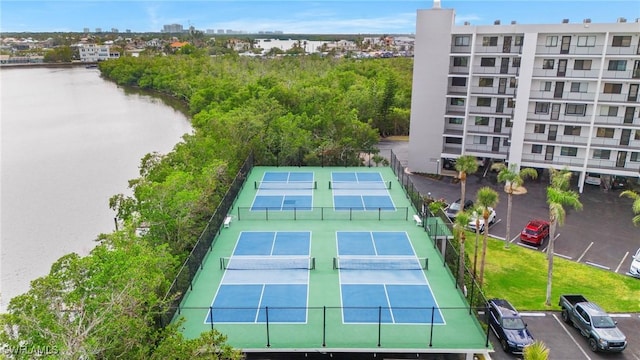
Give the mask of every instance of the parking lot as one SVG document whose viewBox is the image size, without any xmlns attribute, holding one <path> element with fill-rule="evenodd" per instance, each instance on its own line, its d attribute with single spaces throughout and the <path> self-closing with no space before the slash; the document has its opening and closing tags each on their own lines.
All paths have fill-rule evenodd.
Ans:
<svg viewBox="0 0 640 360">
<path fill-rule="evenodd" d="M 567 213 L 564 225 L 557 228 L 554 254 L 583 264 L 626 275 L 631 263 L 631 258 L 640 245 L 639 228 L 633 226 L 632 200 L 619 197 L 620 190 L 606 192 L 595 186 L 585 185 L 584 192 L 580 194 L 583 210 L 566 209 Z M 523 313 L 524 318 L 535 338 L 543 341 L 550 349 L 550 359 L 567 360 L 611 359 L 640 360 L 640 314 L 612 314 L 619 327 L 626 334 L 629 345 L 625 352 L 612 354 L 591 352 L 586 339 L 581 336 L 578 330 L 562 322 L 559 312 L 541 312 L 537 313 Z M 546 188 L 549 180 L 543 178 L 524 182 L 528 194 L 514 196 L 513 203 L 510 242 L 524 246 L 519 241 L 519 234 L 529 220 L 538 218 L 548 220 L 548 206 L 546 202 Z M 507 197 L 502 184 L 497 183 L 495 175 L 489 172 L 488 176 L 470 175 L 467 181 L 467 198 L 475 199 L 476 190 L 487 185 L 500 193 L 500 202 L 495 208 L 498 220 L 490 229 L 490 236 L 504 240 L 506 232 Z M 417 174 L 409 174 L 410 179 L 420 193 L 438 199 L 443 198 L 449 203 L 460 198 L 460 186 L 451 175 L 436 179 Z M 378 145 L 383 156 L 392 150 L 406 168 L 408 156 L 408 142 L 382 142 Z M 492 332 L 490 337 L 495 351 L 491 358 L 500 360 L 522 358 L 502 351 Z M 549 241 L 545 241 L 539 248 L 529 247 L 532 251 L 545 251 Z M 640 279 L 638 279 L 638 290 L 640 302 Z"/>
<path fill-rule="evenodd" d="M 584 192 L 579 196 L 584 210 L 578 211 L 568 208 L 564 226 L 558 226 L 556 233 L 555 254 L 574 261 L 622 274 L 627 274 L 633 256 L 640 245 L 639 236 L 640 229 L 632 224 L 633 213 L 631 209 L 632 201 L 626 197 L 620 198 L 620 190 L 605 192 L 596 186 L 585 185 Z M 510 242 L 522 245 L 519 241 L 519 234 L 529 220 L 538 218 L 548 220 L 548 206 L 546 202 L 546 188 L 549 180 L 540 178 L 535 180 L 526 180 L 525 185 L 528 192 L 523 195 L 514 195 L 513 202 Z M 500 193 L 500 201 L 496 207 L 497 221 L 490 229 L 490 236 L 504 240 L 506 233 L 507 197 L 502 184 L 497 183 L 495 173 L 489 172 L 485 178 L 478 174 L 469 175 L 467 182 L 466 198 L 474 199 L 478 189 L 487 185 Z M 455 182 L 453 176 L 444 176 L 439 180 L 413 173 L 410 178 L 420 193 L 424 195 L 430 194 L 437 199 L 443 198 L 449 203 L 460 198 L 460 184 Z M 402 164 L 407 167 L 408 142 L 380 142 L 379 147 L 383 152 L 392 149 Z M 539 248 L 530 248 L 536 251 L 545 251 L 549 241 L 545 241 Z"/>
</svg>

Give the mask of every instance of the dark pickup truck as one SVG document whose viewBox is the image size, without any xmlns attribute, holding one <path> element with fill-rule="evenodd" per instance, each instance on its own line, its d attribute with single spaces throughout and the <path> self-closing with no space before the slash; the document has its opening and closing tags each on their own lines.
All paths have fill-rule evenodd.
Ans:
<svg viewBox="0 0 640 360">
<path fill-rule="evenodd" d="M 616 323 L 604 310 L 594 303 L 590 302 L 582 295 L 560 295 L 559 306 L 562 306 L 562 319 L 567 323 L 571 324 L 580 330 L 581 334 L 588 339 L 590 349 L 595 352 L 599 351 L 622 352 L 627 346 L 626 336 L 617 328 Z"/>
</svg>

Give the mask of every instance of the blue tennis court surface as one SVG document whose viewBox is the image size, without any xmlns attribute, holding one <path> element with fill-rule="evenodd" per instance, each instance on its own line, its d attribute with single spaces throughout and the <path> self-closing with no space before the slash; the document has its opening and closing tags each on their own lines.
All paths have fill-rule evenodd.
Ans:
<svg viewBox="0 0 640 360">
<path fill-rule="evenodd" d="M 423 324 L 427 323 L 444 324 L 444 320 L 436 302 L 423 270 L 416 256 L 408 236 L 405 232 L 337 232 L 337 246 L 338 250 L 341 294 L 343 307 L 343 323 L 372 323 Z"/>
<path fill-rule="evenodd" d="M 265 172 L 261 181 L 257 184 L 258 190 L 250 210 L 311 210 L 312 206 L 313 192 L 315 185 L 313 172 L 277 172 Z"/>
<path fill-rule="evenodd" d="M 212 308 L 208 313 L 204 323 L 262 323 L 267 321 L 281 323 L 305 323 L 307 318 L 309 271 L 308 261 L 310 252 L 311 233 L 302 231 L 294 232 L 249 231 L 240 233 L 233 255 L 228 259 L 229 266 L 225 271 L 224 276 L 212 303 Z"/>
<path fill-rule="evenodd" d="M 334 204 L 335 210 L 379 210 L 392 211 L 396 209 L 383 178 L 379 172 L 331 172 L 331 187 L 333 191 Z"/>
</svg>

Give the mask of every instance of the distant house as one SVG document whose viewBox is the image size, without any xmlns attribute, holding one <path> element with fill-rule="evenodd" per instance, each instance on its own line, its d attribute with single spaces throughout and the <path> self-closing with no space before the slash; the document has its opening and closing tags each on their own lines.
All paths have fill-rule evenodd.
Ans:
<svg viewBox="0 0 640 360">
<path fill-rule="evenodd" d="M 174 51 L 179 49 L 190 43 L 186 42 L 181 42 L 178 41 L 171 43 L 170 46 Z"/>
</svg>

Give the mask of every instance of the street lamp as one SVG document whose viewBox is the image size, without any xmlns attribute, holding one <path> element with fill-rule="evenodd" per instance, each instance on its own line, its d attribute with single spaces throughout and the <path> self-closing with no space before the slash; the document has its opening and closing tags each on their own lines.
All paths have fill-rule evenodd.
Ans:
<svg viewBox="0 0 640 360">
<path fill-rule="evenodd" d="M 437 176 L 439 176 L 440 166 L 440 160 L 438 160 L 440 159 L 436 160 L 437 165 L 436 172 Z"/>
</svg>

